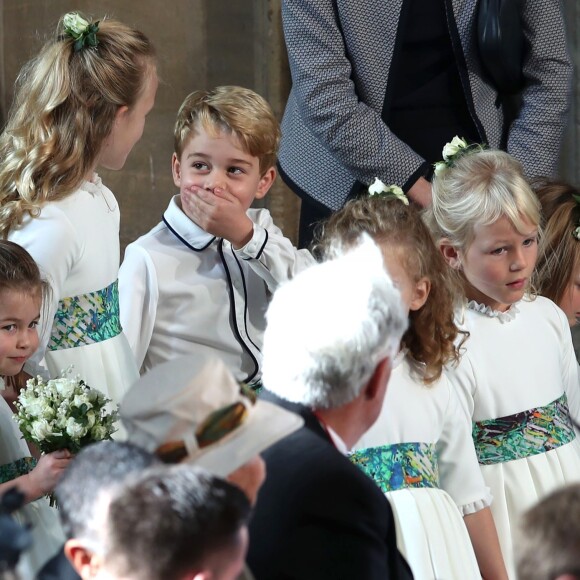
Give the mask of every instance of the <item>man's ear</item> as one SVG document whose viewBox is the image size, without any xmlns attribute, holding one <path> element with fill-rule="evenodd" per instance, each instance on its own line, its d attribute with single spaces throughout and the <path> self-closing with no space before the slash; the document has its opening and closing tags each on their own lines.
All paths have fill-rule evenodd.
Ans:
<svg viewBox="0 0 580 580">
<path fill-rule="evenodd" d="M 461 266 L 461 261 L 459 252 L 451 242 L 448 238 L 442 238 L 438 243 L 440 251 L 450 267 L 454 269 L 459 270 Z"/>
<path fill-rule="evenodd" d="M 173 153 L 171 162 L 173 179 L 174 183 L 176 187 L 180 188 L 181 184 L 181 168 L 180 161 L 175 153 Z"/>
<path fill-rule="evenodd" d="M 271 187 L 276 177 L 277 173 L 275 167 L 270 167 L 264 174 L 261 178 L 259 182 L 257 191 L 254 199 L 260 199 L 264 197 L 267 193 Z"/>
<path fill-rule="evenodd" d="M 386 387 L 390 377 L 392 368 L 390 359 L 388 357 L 379 362 L 367 384 L 364 390 L 366 400 L 375 399 L 382 394 L 384 387 Z"/>
<path fill-rule="evenodd" d="M 423 277 L 416 283 L 413 292 L 412 298 L 409 305 L 409 311 L 416 311 L 420 309 L 426 302 L 430 292 L 431 286 L 431 282 L 427 277 Z"/>
<path fill-rule="evenodd" d="M 65 542 L 64 549 L 65 555 L 78 575 L 84 580 L 88 580 L 94 578 L 100 567 L 100 559 L 91 551 L 86 548 L 81 541 L 74 539 L 70 539 Z"/>
</svg>

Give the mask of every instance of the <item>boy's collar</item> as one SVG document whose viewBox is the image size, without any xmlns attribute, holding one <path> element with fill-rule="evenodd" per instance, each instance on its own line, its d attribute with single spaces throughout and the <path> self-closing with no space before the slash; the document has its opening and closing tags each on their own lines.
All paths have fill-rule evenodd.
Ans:
<svg viewBox="0 0 580 580">
<path fill-rule="evenodd" d="M 164 213 L 163 220 L 172 233 L 186 245 L 196 251 L 201 251 L 207 248 L 216 238 L 211 234 L 205 231 L 188 217 L 182 210 L 179 202 L 180 196 L 176 194 L 171 200 L 168 207 Z"/>
</svg>

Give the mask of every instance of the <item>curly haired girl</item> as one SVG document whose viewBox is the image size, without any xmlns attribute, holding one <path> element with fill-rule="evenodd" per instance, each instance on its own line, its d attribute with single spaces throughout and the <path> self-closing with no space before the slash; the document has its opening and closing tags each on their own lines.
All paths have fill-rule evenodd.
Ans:
<svg viewBox="0 0 580 580">
<path fill-rule="evenodd" d="M 323 254 L 337 238 L 348 244 L 354 243 L 363 233 L 370 235 L 382 250 L 388 271 L 400 290 L 403 303 L 409 313 L 409 327 L 402 339 L 402 349 L 396 359 L 382 410 L 378 420 L 356 445 L 351 459 L 375 480 L 390 500 L 397 522 L 398 544 L 417 578 L 505 578 L 505 571 L 489 507 L 491 498 L 483 482 L 471 442 L 469 429 L 461 420 L 459 401 L 442 372 L 444 365 L 457 363 L 459 350 L 454 341 L 462 341 L 454 322 L 454 307 L 458 292 L 444 260 L 434 243 L 417 210 L 394 199 L 373 196 L 350 202 L 324 224 L 320 244 Z"/>
</svg>

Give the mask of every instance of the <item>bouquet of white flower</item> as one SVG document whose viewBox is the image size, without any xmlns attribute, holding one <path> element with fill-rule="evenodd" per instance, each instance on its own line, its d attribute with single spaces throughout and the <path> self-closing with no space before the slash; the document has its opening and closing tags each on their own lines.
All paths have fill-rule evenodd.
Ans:
<svg viewBox="0 0 580 580">
<path fill-rule="evenodd" d="M 21 391 L 15 404 L 17 411 L 14 416 L 25 440 L 34 444 L 44 453 L 50 453 L 62 449 L 67 449 L 72 453 L 76 453 L 83 447 L 91 443 L 111 438 L 116 429 L 115 424 L 118 418 L 118 411 L 109 412 L 106 407 L 110 401 L 99 391 L 86 385 L 78 376 L 73 378 L 69 376 L 70 370 L 62 372 L 62 377 L 45 382 L 39 377 L 28 380 L 25 388 Z"/>
</svg>

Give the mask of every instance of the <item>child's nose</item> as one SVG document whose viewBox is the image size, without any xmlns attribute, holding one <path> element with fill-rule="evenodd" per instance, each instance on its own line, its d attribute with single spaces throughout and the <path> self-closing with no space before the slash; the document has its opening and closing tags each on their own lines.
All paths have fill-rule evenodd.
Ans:
<svg viewBox="0 0 580 580">
<path fill-rule="evenodd" d="M 221 172 L 215 171 L 210 172 L 206 177 L 204 188 L 209 191 L 213 191 L 217 188 L 224 189 L 225 181 L 223 176 Z"/>
</svg>

